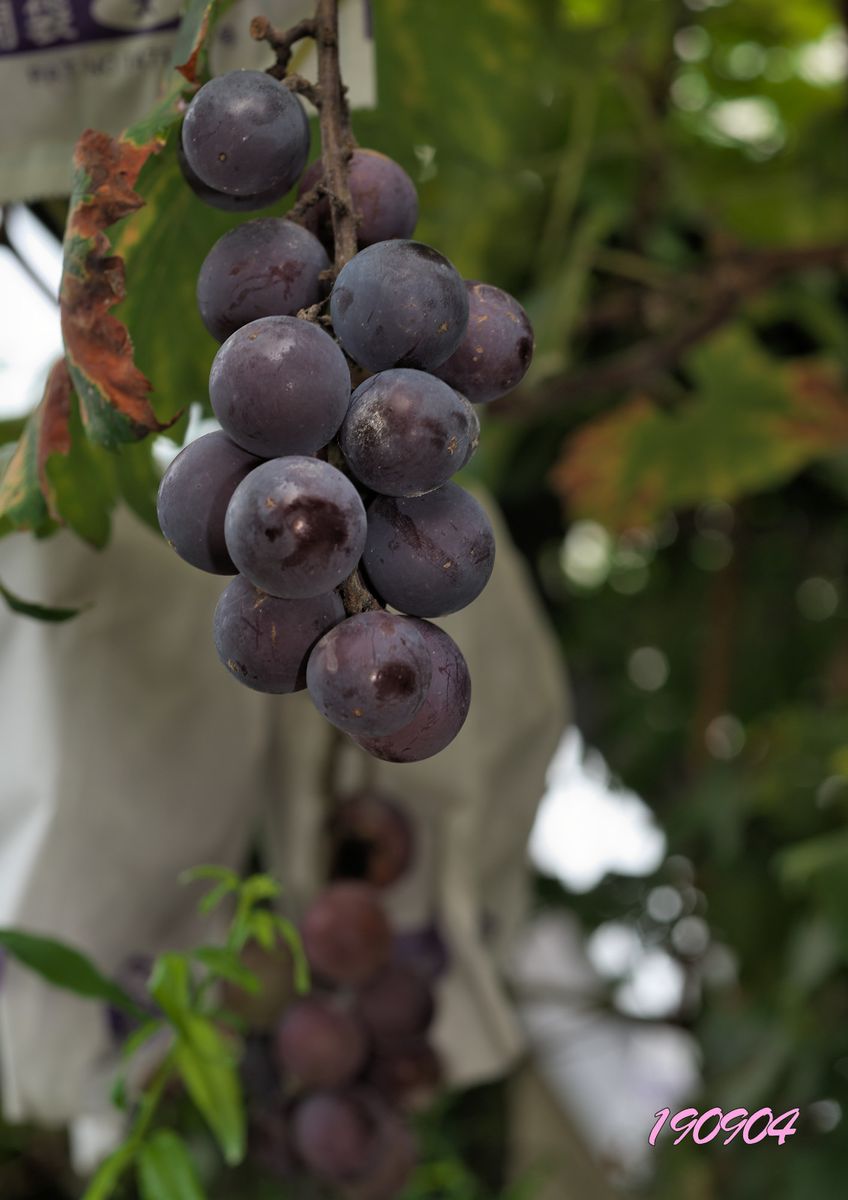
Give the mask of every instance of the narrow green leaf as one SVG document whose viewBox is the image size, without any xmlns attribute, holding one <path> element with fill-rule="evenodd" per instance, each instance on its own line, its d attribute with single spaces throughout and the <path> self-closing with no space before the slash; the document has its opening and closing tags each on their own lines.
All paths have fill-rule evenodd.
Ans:
<svg viewBox="0 0 848 1200">
<path fill-rule="evenodd" d="M 182 884 L 187 884 L 204 879 L 226 881 L 232 889 L 237 889 L 240 881 L 238 875 L 230 868 L 212 864 L 204 864 L 186 870 L 181 873 L 179 879 Z"/>
<path fill-rule="evenodd" d="M 105 977 L 93 963 L 78 950 L 53 939 L 13 929 L 0 929 L 0 945 L 17 960 L 55 986 L 74 993 L 111 1004 L 135 1016 L 142 1015 L 133 1000 L 113 981 Z"/>
<path fill-rule="evenodd" d="M 247 919 L 247 925 L 248 937 L 255 939 L 263 949 L 269 952 L 273 951 L 276 943 L 276 931 L 274 914 L 266 909 L 260 909 L 251 912 Z"/>
<path fill-rule="evenodd" d="M 241 896 L 245 903 L 254 904 L 263 900 L 269 900 L 277 898 L 281 892 L 281 888 L 278 882 L 266 874 L 256 874 L 246 879 L 241 886 L 240 891 Z"/>
<path fill-rule="evenodd" d="M 128 1170 L 134 1159 L 136 1147 L 134 1143 L 128 1142 L 121 1146 L 100 1165 L 83 1195 L 82 1200 L 108 1200 L 113 1194 L 124 1173 Z"/>
<path fill-rule="evenodd" d="M 166 1027 L 161 1019 L 153 1019 L 146 1022 L 133 1032 L 124 1042 L 121 1048 L 121 1055 L 124 1062 L 128 1061 L 140 1048 L 158 1032 Z M 115 1079 L 111 1094 L 112 1101 L 115 1106 L 122 1109 L 127 1108 L 126 1078 L 123 1069 Z"/>
<path fill-rule="evenodd" d="M 41 621 L 58 623 L 66 621 L 75 617 L 85 610 L 86 606 L 79 608 L 50 607 L 33 602 L 24 600 L 16 595 L 0 583 L 0 595 L 11 610 L 17 614 L 27 616 Z"/>
<path fill-rule="evenodd" d="M 235 890 L 228 881 L 222 881 L 203 897 L 198 906 L 199 912 L 204 915 L 207 915 L 213 911 L 227 895 L 231 894 Z"/>
<path fill-rule="evenodd" d="M 244 966 L 235 952 L 221 947 L 200 947 L 192 952 L 194 957 L 208 968 L 214 975 L 233 983 L 249 993 L 258 994 L 261 989 L 261 982 L 254 973 Z"/>
<path fill-rule="evenodd" d="M 146 1022 L 133 1032 L 124 1042 L 121 1049 L 122 1058 L 129 1059 L 146 1042 L 164 1027 L 162 1020 L 154 1018 Z"/>
<path fill-rule="evenodd" d="M 181 1032 L 174 1049 L 174 1063 L 182 1078 L 189 1096 L 204 1117 L 218 1142 L 226 1162 L 233 1166 L 243 1160 L 245 1150 L 245 1113 L 236 1060 L 232 1047 L 212 1022 L 193 1013 L 186 1015 Z"/>
<path fill-rule="evenodd" d="M 273 919 L 276 930 L 289 947 L 293 960 L 294 980 L 296 991 L 300 994 L 307 994 L 311 988 L 311 974 L 308 961 L 299 932 L 292 922 L 281 916 L 275 915 Z"/>
<path fill-rule="evenodd" d="M 171 1130 L 159 1129 L 142 1145 L 138 1156 L 137 1171 L 140 1194 L 143 1200 L 203 1200 L 205 1194 L 201 1185 L 194 1162 L 183 1140 Z"/>
<path fill-rule="evenodd" d="M 154 964 L 149 985 L 150 992 L 167 1016 L 178 1029 L 182 1029 L 184 1020 L 190 1009 L 190 978 L 188 962 L 185 956 L 175 953 L 166 953 L 159 956 Z"/>
</svg>

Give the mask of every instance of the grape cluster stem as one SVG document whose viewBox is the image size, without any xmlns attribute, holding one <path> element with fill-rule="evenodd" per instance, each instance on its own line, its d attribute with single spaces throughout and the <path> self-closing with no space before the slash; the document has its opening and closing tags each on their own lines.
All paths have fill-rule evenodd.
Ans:
<svg viewBox="0 0 848 1200">
<path fill-rule="evenodd" d="M 289 215 L 293 220 L 299 218 L 324 196 L 329 199 L 334 238 L 335 253 L 332 273 L 333 279 L 357 251 L 357 229 L 348 176 L 348 167 L 355 144 L 351 128 L 349 107 L 340 69 L 338 23 L 338 0 L 317 0 L 315 16 L 301 21 L 286 31 L 277 31 L 265 16 L 255 16 L 250 25 L 251 36 L 256 40 L 266 41 L 276 53 L 276 62 L 268 72 L 305 97 L 318 109 L 325 179 L 301 199 Z M 318 60 L 318 81 L 316 85 L 296 74 L 288 73 L 288 66 L 294 45 L 309 36 L 315 40 Z"/>
<path fill-rule="evenodd" d="M 313 103 L 318 110 L 324 179 L 302 196 L 287 215 L 289 219 L 297 221 L 325 196 L 329 200 L 334 240 L 333 267 L 322 275 L 331 283 L 342 268 L 357 253 L 357 223 L 349 182 L 349 164 L 356 143 L 352 130 L 346 87 L 342 81 L 339 52 L 338 0 L 317 0 L 314 17 L 301 20 L 286 31 L 276 30 L 266 16 L 253 17 L 250 27 L 251 37 L 266 42 L 275 51 L 276 61 L 268 73 Z M 383 608 L 367 587 L 358 570 L 339 589 L 348 616 Z M 298 74 L 289 72 L 288 67 L 295 43 L 310 37 L 316 42 L 319 81 L 315 85 Z M 297 314 L 301 318 L 325 326 L 330 325 L 326 299 Z"/>
</svg>

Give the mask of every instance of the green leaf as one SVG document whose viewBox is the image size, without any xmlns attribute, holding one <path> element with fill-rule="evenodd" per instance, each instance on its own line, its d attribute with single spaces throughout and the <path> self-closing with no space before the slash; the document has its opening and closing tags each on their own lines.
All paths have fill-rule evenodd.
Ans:
<svg viewBox="0 0 848 1200">
<path fill-rule="evenodd" d="M 160 1128 L 142 1146 L 139 1152 L 137 1166 L 139 1189 L 142 1200 L 203 1200 L 204 1194 L 195 1165 L 183 1140 L 171 1130 Z"/>
<path fill-rule="evenodd" d="M 102 548 L 108 542 L 111 528 L 111 511 L 117 499 L 116 460 L 112 454 L 88 440 L 81 421 L 77 397 L 72 395 L 68 423 L 70 446 L 64 453 L 51 454 L 46 460 L 45 473 L 50 486 L 50 496 L 57 516 L 83 539 L 97 548 Z"/>
<path fill-rule="evenodd" d="M 128 1060 L 145 1043 L 164 1027 L 161 1019 L 153 1018 L 142 1025 L 130 1034 L 124 1042 L 121 1048 L 122 1057 Z"/>
<path fill-rule="evenodd" d="M 778 867 L 784 883 L 793 884 L 804 883 L 817 874 L 837 868 L 842 871 L 848 869 L 848 832 L 833 832 L 822 836 L 808 839 L 783 851 L 778 858 Z"/>
<path fill-rule="evenodd" d="M 210 1020 L 192 1013 L 185 1016 L 181 1022 L 181 1031 L 174 1048 L 174 1063 L 182 1078 L 189 1096 L 204 1117 L 218 1142 L 226 1162 L 232 1166 L 242 1161 L 245 1152 L 246 1120 L 236 1060 L 232 1046 Z"/>
<path fill-rule="evenodd" d="M 307 994 L 311 988 L 311 974 L 308 961 L 299 932 L 294 924 L 282 916 L 274 915 L 274 924 L 279 934 L 288 946 L 292 955 L 295 989 L 300 994 Z"/>
<path fill-rule="evenodd" d="M 192 952 L 194 957 L 208 968 L 214 975 L 233 983 L 249 993 L 258 994 L 261 989 L 261 982 L 254 973 L 244 966 L 234 951 L 219 947 L 200 947 Z"/>
<path fill-rule="evenodd" d="M 71 380 L 64 360 L 59 360 L 49 372 L 42 399 L 27 419 L 18 441 L 4 465 L 0 482 L 0 518 L 5 532 L 12 528 L 31 530 L 38 537 L 54 532 L 58 515 L 55 511 L 46 473 L 47 459 L 68 453 L 70 449 L 69 419 L 71 410 L 72 392 Z"/>
<path fill-rule="evenodd" d="M 189 964 L 186 957 L 176 953 L 166 953 L 159 956 L 154 962 L 148 990 L 174 1025 L 181 1029 L 184 1020 L 191 1008 Z"/>
<path fill-rule="evenodd" d="M 604 416 L 583 426 L 567 443 L 552 478 L 554 488 L 563 496 L 573 516 L 594 519 L 616 530 L 649 525 L 670 509 L 689 507 L 706 500 L 730 501 L 784 482 L 808 463 L 835 454 L 848 447 L 848 405 L 844 385 L 826 364 L 807 359 L 789 363 L 773 361 L 741 326 L 721 334 L 689 355 L 686 364 L 695 385 L 691 401 L 672 412 L 659 408 L 648 397 L 636 397 Z"/>
<path fill-rule="evenodd" d="M 200 880 L 217 880 L 227 883 L 232 890 L 238 889 L 240 883 L 239 876 L 230 868 L 212 864 L 205 864 L 183 871 L 179 877 L 181 884 L 188 884 Z"/>
<path fill-rule="evenodd" d="M 83 1195 L 82 1200 L 107 1200 L 112 1196 L 122 1177 L 131 1165 L 135 1156 L 136 1147 L 133 1143 L 127 1142 L 121 1146 L 102 1163 L 91 1180 Z"/>
<path fill-rule="evenodd" d="M 22 964 L 35 972 L 54 986 L 113 1005 L 135 1016 L 142 1015 L 133 1000 L 115 983 L 104 976 L 92 962 L 79 951 L 59 941 L 14 929 L 0 929 L 0 945 Z"/>
<path fill-rule="evenodd" d="M 233 893 L 234 889 L 228 881 L 222 881 L 207 893 L 201 900 L 198 906 L 200 913 L 207 915 L 213 911 L 226 896 Z"/>
<path fill-rule="evenodd" d="M 252 937 L 266 951 L 273 951 L 276 943 L 276 928 L 273 915 L 268 909 L 261 909 L 251 912 L 245 923 L 245 936 L 248 940 Z"/>
<path fill-rule="evenodd" d="M 240 892 L 243 901 L 252 905 L 264 900 L 276 899 L 281 894 L 281 888 L 278 882 L 266 874 L 256 874 L 247 878 L 241 885 Z"/>
<path fill-rule="evenodd" d="M 77 616 L 84 611 L 84 608 L 73 608 L 51 607 L 24 600 L 13 593 L 0 582 L 0 595 L 11 610 L 17 614 L 48 622 L 63 622 Z"/>
</svg>

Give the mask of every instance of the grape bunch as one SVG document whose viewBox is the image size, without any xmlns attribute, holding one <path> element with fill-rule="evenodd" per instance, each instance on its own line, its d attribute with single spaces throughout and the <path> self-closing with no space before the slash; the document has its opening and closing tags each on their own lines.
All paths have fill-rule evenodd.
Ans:
<svg viewBox="0 0 848 1200">
<path fill-rule="evenodd" d="M 157 505 L 162 532 L 179 555 L 200 570 L 236 576 L 219 598 L 213 636 L 221 662 L 236 680 L 260 692 L 287 693 L 306 688 L 320 713 L 367 752 L 390 762 L 415 762 L 437 754 L 453 740 L 465 721 L 470 701 L 470 677 L 461 650 L 432 619 L 456 612 L 476 599 L 492 573 L 495 545 L 491 525 L 478 500 L 452 480 L 477 449 L 480 428 L 476 408 L 515 387 L 529 366 L 534 336 L 523 309 L 507 292 L 463 278 L 440 252 L 412 239 L 419 209 L 414 185 L 400 165 L 374 150 L 353 149 L 346 163 L 359 251 L 345 262 L 337 251 L 336 212 L 320 159 L 303 175 L 295 218 L 267 216 L 249 220 L 222 236 L 208 253 L 198 278 L 197 297 L 203 323 L 219 344 L 208 381 L 211 406 L 222 430 L 203 436 L 182 450 L 163 477 Z M 227 209 L 259 209 L 281 198 L 302 175 L 310 149 L 310 129 L 298 97 L 283 83 L 261 71 L 237 70 L 213 79 L 198 91 L 184 115 L 180 155 L 185 177 L 202 201 Z"/>
<path fill-rule="evenodd" d="M 441 1081 L 440 1063 L 427 1035 L 435 1013 L 434 982 L 445 966 L 444 949 L 434 957 L 438 936 L 429 930 L 400 934 L 393 931 L 381 903 L 380 890 L 396 882 L 409 866 L 414 848 L 409 822 L 395 801 L 375 793 L 360 793 L 338 801 L 330 823 L 331 880 L 305 912 L 300 926 L 303 945 L 312 970 L 313 988 L 306 997 L 288 996 L 265 1029 L 265 1037 L 250 1039 L 242 1070 L 250 1099 L 253 1157 L 291 1182 L 304 1173 L 342 1191 L 351 1200 L 391 1200 L 400 1193 L 417 1160 L 417 1146 L 407 1120 L 408 1111 L 430 1097 Z"/>
</svg>

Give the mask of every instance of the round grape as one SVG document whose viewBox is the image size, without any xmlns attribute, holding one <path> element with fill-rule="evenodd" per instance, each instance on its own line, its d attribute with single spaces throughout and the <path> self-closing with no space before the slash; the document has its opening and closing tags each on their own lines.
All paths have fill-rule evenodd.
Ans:
<svg viewBox="0 0 848 1200">
<path fill-rule="evenodd" d="M 424 617 L 445 615 L 462 609 L 474 600 L 486 585 L 493 569 L 495 545 L 492 527 L 483 509 L 471 495 L 454 483 L 448 483 L 438 490 L 417 498 L 397 498 L 377 496 L 368 508 L 368 532 L 363 561 L 371 584 L 385 602 L 401 612 Z"/>
<path fill-rule="evenodd" d="M 417 496 L 440 487 L 471 458 L 479 441 L 479 422 L 472 406 L 451 387 L 427 373 L 405 367 L 381 372 L 366 380 L 354 391 L 340 435 L 340 445 L 351 471 L 361 483 L 380 494 L 392 496 Z"/>
<path fill-rule="evenodd" d="M 233 677 L 253 690 L 281 694 L 302 690 L 306 683 L 306 666 L 309 654 L 316 641 L 328 630 L 344 618 L 344 607 L 338 594 L 332 591 L 306 599 L 283 600 L 262 592 L 241 575 L 226 587 L 219 600 L 214 614 L 214 639 L 219 659 Z"/>
<path fill-rule="evenodd" d="M 197 297 L 201 318 L 212 336 L 221 343 L 239 328 L 262 317 L 281 315 L 295 316 L 298 311 L 319 301 L 325 291 L 318 275 L 330 266 L 322 244 L 307 230 L 287 219 L 268 217 L 246 222 L 224 234 L 212 247 L 201 268 L 197 285 Z"/>
<path fill-rule="evenodd" d="M 210 374 L 210 396 L 213 410 L 227 434 L 245 449 L 266 458 L 315 453 L 334 437 L 346 414 L 350 397 L 350 374 L 345 358 L 332 338 L 320 327 L 292 316 L 266 316 L 236 330 L 217 351 Z"/>
<path fill-rule="evenodd" d="M 288 190 L 302 173 L 308 156 L 310 140 L 309 124 L 304 109 L 295 94 L 265 72 L 256 70 L 236 70 L 214 78 L 202 86 L 188 106 L 182 127 L 182 143 L 187 164 L 202 183 L 216 191 L 238 196 L 255 196 L 273 189 Z"/>
<path fill-rule="evenodd" d="M 366 534 L 366 516 L 356 489 L 342 473 L 322 460 L 303 457 L 286 457 L 272 460 L 256 468 L 234 492 L 225 517 L 226 545 L 240 572 L 262 590 L 286 599 L 301 599 L 320 595 L 334 589 L 350 575 L 361 556 Z"/>
<path fill-rule="evenodd" d="M 407 724 L 422 705 L 430 684 L 431 670 L 430 657 L 423 639 L 409 619 L 380 611 L 371 611 L 350 617 L 318 642 L 311 654 L 307 669 L 307 685 L 313 702 L 325 718 L 345 732 L 373 736 L 394 732 Z"/>
<path fill-rule="evenodd" d="M 294 963 L 291 951 L 287 944 L 279 940 L 271 951 L 254 941 L 248 942 L 239 954 L 241 964 L 259 979 L 260 987 L 259 993 L 250 992 L 232 981 L 224 981 L 222 988 L 222 1006 L 243 1020 L 252 1032 L 266 1033 L 271 1031 L 295 995 Z"/>
<path fill-rule="evenodd" d="M 432 370 L 451 356 L 463 337 L 468 319 L 468 299 L 464 283 L 450 262 L 436 250 L 413 240 L 388 240 L 364 248 L 342 268 L 332 292 L 330 305 L 333 328 L 343 348 L 358 365 L 374 372 L 397 366 Z"/>
<path fill-rule="evenodd" d="M 435 1009 L 432 991 L 419 973 L 402 963 L 390 962 L 362 990 L 357 999 L 357 1011 L 362 1022 L 378 1049 L 424 1033 L 433 1019 Z"/>
<path fill-rule="evenodd" d="M 308 1096 L 296 1106 L 293 1116 L 292 1132 L 294 1147 L 306 1166 L 320 1178 L 339 1183 L 365 1175 L 375 1161 L 379 1148 L 379 1126 L 369 1106 L 363 1103 L 355 1092 L 321 1091 Z"/>
<path fill-rule="evenodd" d="M 396 1200 L 402 1193 L 416 1163 L 418 1155 L 415 1138 L 403 1120 L 394 1112 L 387 1110 L 382 1115 L 379 1146 L 375 1161 L 369 1168 L 365 1177 L 346 1187 L 344 1200 Z"/>
<path fill-rule="evenodd" d="M 428 621 L 417 621 L 416 625 L 427 643 L 431 654 L 433 668 L 430 688 L 424 703 L 408 726 L 394 734 L 376 738 L 355 739 L 362 748 L 375 757 L 392 762 L 414 762 L 426 759 L 442 751 L 458 734 L 467 716 L 471 695 L 470 677 L 464 657 L 449 635 Z"/>
<path fill-rule="evenodd" d="M 532 327 L 525 311 L 514 297 L 497 287 L 476 281 L 466 281 L 469 299 L 469 319 L 465 334 L 455 351 L 434 373 L 475 403 L 485 403 L 501 397 L 517 386 L 528 369 L 533 355 L 534 339 Z"/>
<path fill-rule="evenodd" d="M 388 239 L 407 239 L 411 237 L 418 219 L 418 199 L 415 186 L 407 173 L 397 162 L 376 150 L 356 148 L 349 162 L 349 183 L 354 212 L 357 218 L 357 238 L 360 248 Z M 334 242 L 329 200 L 324 196 L 319 202 L 311 206 L 304 215 L 304 224 L 329 247 Z M 319 159 L 306 170 L 298 190 L 300 198 L 325 179 L 323 161 Z"/>
<path fill-rule="evenodd" d="M 396 882 L 408 869 L 413 857 L 413 835 L 409 820 L 398 806 L 390 800 L 372 792 L 363 792 L 343 799 L 335 806 L 328 824 L 332 848 L 331 874 L 335 878 L 361 879 L 375 887 L 387 887 Z"/>
<path fill-rule="evenodd" d="M 224 536 L 225 513 L 236 487 L 262 460 L 233 443 L 223 432 L 215 431 L 193 441 L 176 456 L 163 475 L 158 492 L 157 513 L 162 533 L 179 556 L 196 568 L 215 574 L 236 574 L 236 568 L 227 549 Z"/>
<path fill-rule="evenodd" d="M 289 1008 L 276 1031 L 274 1044 L 276 1061 L 283 1072 L 290 1074 L 299 1084 L 312 1088 L 334 1088 L 351 1081 L 359 1072 L 364 1064 L 368 1049 L 365 1028 L 355 1016 L 327 998 L 311 996 L 297 1002 Z"/>
<path fill-rule="evenodd" d="M 424 1036 L 399 1042 L 376 1055 L 369 1067 L 367 1080 L 389 1100 L 410 1107 L 421 1107 L 430 1102 L 442 1082 L 443 1073 L 441 1063 L 437 1054 Z"/>
<path fill-rule="evenodd" d="M 272 188 L 255 195 L 237 196 L 218 191 L 205 185 L 188 164 L 180 135 L 177 144 L 177 159 L 183 177 L 197 198 L 207 205 L 222 211 L 247 213 L 267 208 L 281 200 L 289 189 L 285 187 Z"/>
<path fill-rule="evenodd" d="M 445 973 L 449 964 L 449 955 L 447 947 L 437 928 L 431 924 L 420 928 L 402 931 L 395 934 L 393 946 L 393 958 L 419 973 L 426 980 L 433 981 Z"/>
<path fill-rule="evenodd" d="M 391 945 L 391 929 L 377 893 L 366 884 L 352 881 L 331 883 L 313 902 L 302 920 L 301 933 L 305 952 L 314 970 L 333 983 L 360 986 L 379 971 L 388 958 Z"/>
</svg>

